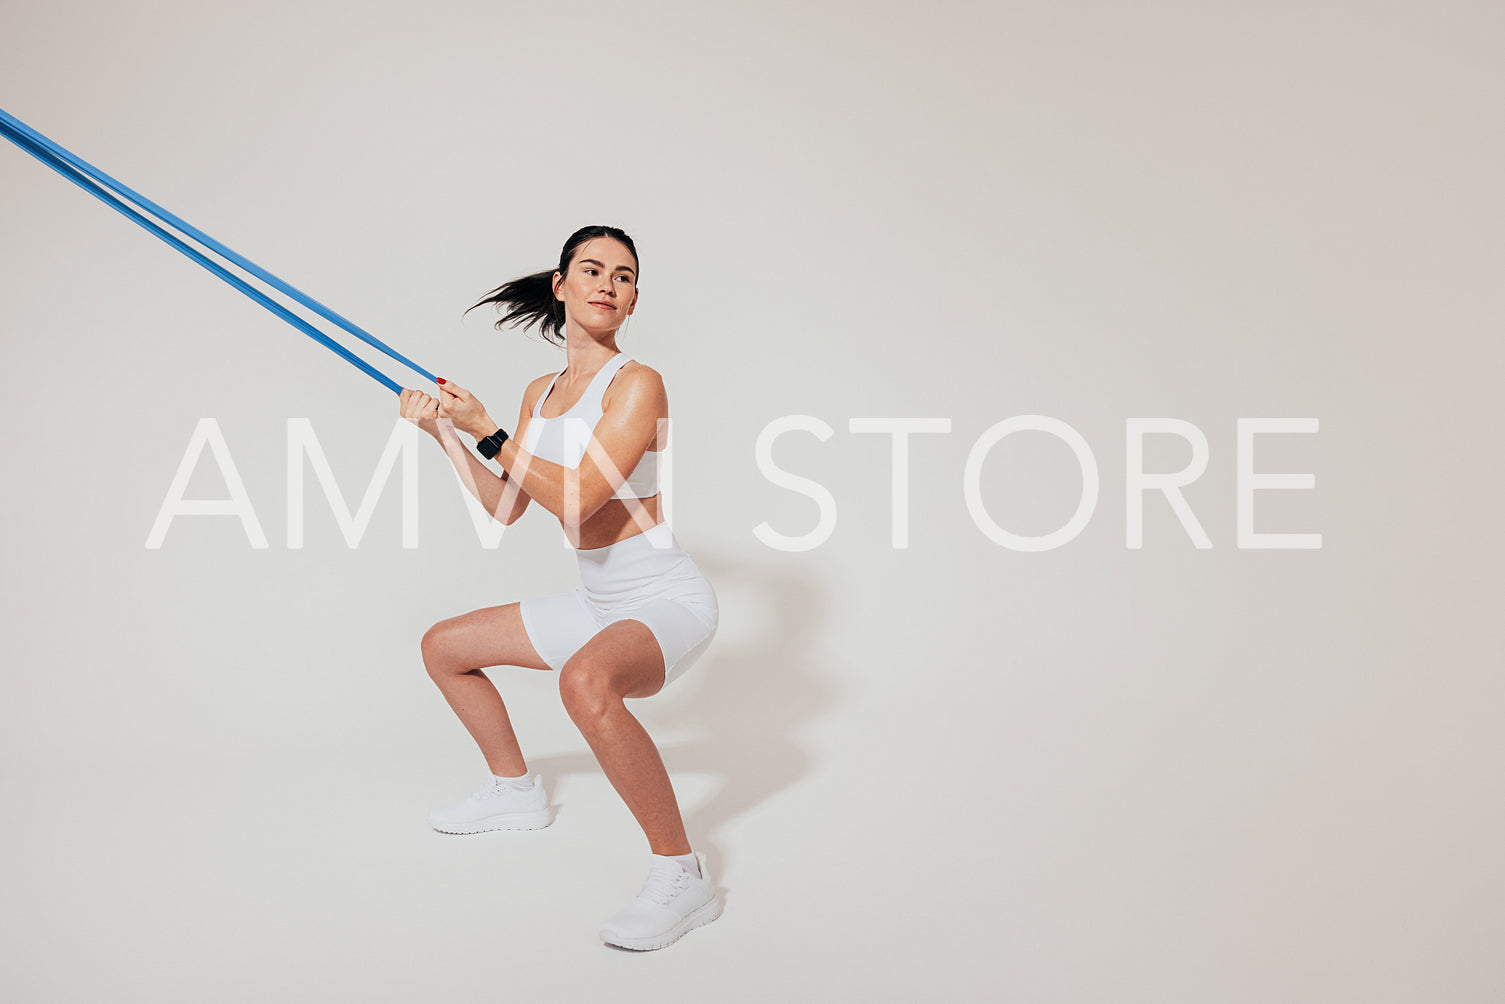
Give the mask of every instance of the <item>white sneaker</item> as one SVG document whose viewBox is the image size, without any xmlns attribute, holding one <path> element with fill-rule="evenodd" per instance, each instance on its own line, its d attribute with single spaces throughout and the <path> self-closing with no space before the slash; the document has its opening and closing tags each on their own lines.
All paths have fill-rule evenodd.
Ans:
<svg viewBox="0 0 1505 1004">
<path fill-rule="evenodd" d="M 707 870 L 704 854 L 695 852 L 701 875 L 697 877 L 684 869 L 678 862 L 654 856 L 645 884 L 633 902 L 603 925 L 599 934 L 604 943 L 635 950 L 654 950 L 668 946 L 692 929 L 710 923 L 720 916 L 722 908 Z"/>
<path fill-rule="evenodd" d="M 468 834 L 500 829 L 536 829 L 548 826 L 551 821 L 547 797 L 540 776 L 535 774 L 531 790 L 519 790 L 493 776 L 465 800 L 432 811 L 429 816 L 430 825 L 437 831 L 453 834 Z"/>
</svg>

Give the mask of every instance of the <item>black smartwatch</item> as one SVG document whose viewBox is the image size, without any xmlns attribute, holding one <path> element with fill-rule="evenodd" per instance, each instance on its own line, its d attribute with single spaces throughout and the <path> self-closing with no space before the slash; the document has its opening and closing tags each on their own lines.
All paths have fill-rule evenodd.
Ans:
<svg viewBox="0 0 1505 1004">
<path fill-rule="evenodd" d="M 507 432 L 501 427 L 492 434 L 477 441 L 477 449 L 481 456 L 488 460 L 493 459 L 499 451 L 503 442 L 509 438 Z"/>
</svg>

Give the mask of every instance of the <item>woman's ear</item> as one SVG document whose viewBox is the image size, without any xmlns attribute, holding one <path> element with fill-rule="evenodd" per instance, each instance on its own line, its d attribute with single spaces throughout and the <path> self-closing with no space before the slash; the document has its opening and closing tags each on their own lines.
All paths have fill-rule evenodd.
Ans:
<svg viewBox="0 0 1505 1004">
<path fill-rule="evenodd" d="M 561 273 L 557 271 L 553 274 L 552 287 L 554 298 L 561 301 L 564 299 L 560 294 L 560 288 L 563 277 Z"/>
</svg>

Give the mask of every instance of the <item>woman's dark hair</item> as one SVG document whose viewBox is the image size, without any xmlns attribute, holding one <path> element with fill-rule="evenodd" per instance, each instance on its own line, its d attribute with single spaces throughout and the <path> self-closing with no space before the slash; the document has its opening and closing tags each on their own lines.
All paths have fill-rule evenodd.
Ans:
<svg viewBox="0 0 1505 1004">
<path fill-rule="evenodd" d="M 553 296 L 553 280 L 554 268 L 513 279 L 492 291 L 464 313 L 488 303 L 495 304 L 503 316 L 493 325 L 500 330 L 515 322 L 525 330 L 537 323 L 542 336 L 554 343 L 562 345 L 565 320 L 564 305 Z M 588 241 L 602 237 L 611 237 L 626 246 L 637 263 L 637 253 L 632 238 L 619 228 L 607 226 L 587 226 L 578 230 L 567 239 L 562 250 L 557 271 L 565 276 L 577 251 Z"/>
</svg>

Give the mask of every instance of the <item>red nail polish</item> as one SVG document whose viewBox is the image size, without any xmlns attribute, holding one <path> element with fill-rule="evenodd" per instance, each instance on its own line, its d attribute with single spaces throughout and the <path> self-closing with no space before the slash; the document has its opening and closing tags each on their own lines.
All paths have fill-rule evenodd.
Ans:
<svg viewBox="0 0 1505 1004">
<path fill-rule="evenodd" d="M 436 378 L 437 383 L 441 385 L 446 383 L 446 381 L 442 378 Z"/>
</svg>

